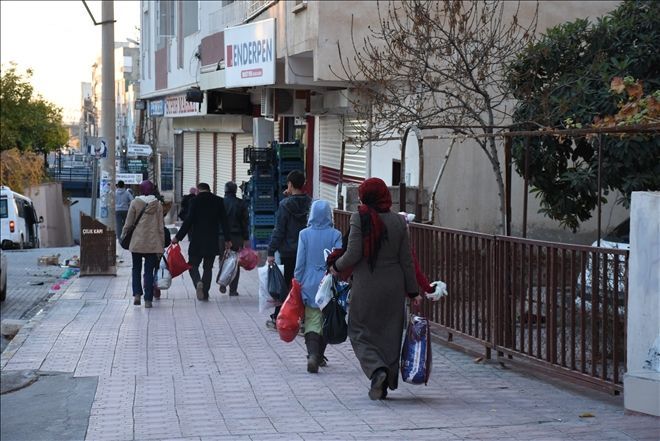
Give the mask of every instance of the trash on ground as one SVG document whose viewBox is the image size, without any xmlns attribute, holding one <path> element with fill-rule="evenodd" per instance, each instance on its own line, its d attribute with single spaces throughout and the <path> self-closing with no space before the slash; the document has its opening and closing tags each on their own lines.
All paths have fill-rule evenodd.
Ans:
<svg viewBox="0 0 660 441">
<path fill-rule="evenodd" d="M 595 417 L 595 415 L 589 412 L 585 412 L 581 414 L 580 413 L 579 418 L 591 418 Z"/>
<path fill-rule="evenodd" d="M 41 281 L 35 281 L 31 282 L 28 282 L 28 285 L 33 286 L 37 286 L 44 285 L 45 282 Z"/>
<path fill-rule="evenodd" d="M 55 254 L 57 255 L 46 256 L 42 256 L 38 258 L 38 265 L 59 265 L 59 260 L 60 254 Z"/>
<path fill-rule="evenodd" d="M 80 266 L 80 260 L 78 256 L 76 255 L 74 255 L 74 256 L 69 259 L 68 258 L 65 262 L 65 265 L 72 268 L 79 268 Z"/>
</svg>

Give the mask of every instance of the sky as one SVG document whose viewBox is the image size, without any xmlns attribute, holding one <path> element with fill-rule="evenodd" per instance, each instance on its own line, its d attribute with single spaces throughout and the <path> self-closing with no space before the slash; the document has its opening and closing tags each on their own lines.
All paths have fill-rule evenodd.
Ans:
<svg viewBox="0 0 660 441">
<path fill-rule="evenodd" d="M 35 1 L 1 0 L 0 5 L 0 61 L 4 71 L 12 60 L 17 63 L 18 71 L 22 73 L 29 67 L 33 70 L 32 82 L 35 92 L 63 109 L 64 120 L 78 119 L 81 105 L 81 82 L 91 82 L 92 65 L 101 53 L 102 35 L 100 26 L 95 26 L 81 0 L 57 1 Z M 124 41 L 129 38 L 139 41 L 140 11 L 140 1 L 114 1 L 115 30 L 115 41 Z M 86 1 L 97 23 L 101 21 L 101 1 Z"/>
</svg>

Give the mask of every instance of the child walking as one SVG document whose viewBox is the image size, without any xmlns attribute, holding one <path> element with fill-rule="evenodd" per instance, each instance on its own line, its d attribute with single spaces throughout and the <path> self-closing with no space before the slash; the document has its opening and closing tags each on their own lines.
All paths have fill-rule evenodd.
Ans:
<svg viewBox="0 0 660 441">
<path fill-rule="evenodd" d="M 307 372 L 317 374 L 319 366 L 325 366 L 324 352 L 326 345 L 322 336 L 323 314 L 316 303 L 315 298 L 320 283 L 326 272 L 325 249 L 330 250 L 341 247 L 341 232 L 333 227 L 332 209 L 327 201 L 317 200 L 312 203 L 310 214 L 308 221 L 308 227 L 302 230 L 299 235 L 294 276 L 301 284 L 303 301 L 305 305 L 305 341 L 308 353 L 307 358 Z"/>
</svg>

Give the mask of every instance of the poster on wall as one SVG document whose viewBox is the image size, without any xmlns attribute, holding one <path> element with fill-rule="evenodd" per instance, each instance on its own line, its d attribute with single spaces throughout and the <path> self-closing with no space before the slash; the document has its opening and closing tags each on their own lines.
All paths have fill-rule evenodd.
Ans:
<svg viewBox="0 0 660 441">
<path fill-rule="evenodd" d="M 275 81 L 276 42 L 275 37 L 275 18 L 269 19 L 248 24 L 225 29 L 224 33 L 225 51 L 225 80 L 227 88 L 251 86 L 273 85 Z"/>
</svg>

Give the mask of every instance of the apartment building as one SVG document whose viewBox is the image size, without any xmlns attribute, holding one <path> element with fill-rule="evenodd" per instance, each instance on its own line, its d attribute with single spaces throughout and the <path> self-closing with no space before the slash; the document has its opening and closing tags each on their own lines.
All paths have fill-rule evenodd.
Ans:
<svg viewBox="0 0 660 441">
<path fill-rule="evenodd" d="M 358 183 L 370 175 L 379 177 L 389 184 L 398 184 L 402 140 L 396 138 L 365 145 L 357 144 L 355 134 L 368 123 L 352 116 L 346 84 L 341 81 L 339 47 L 344 57 L 353 57 L 352 41 L 361 42 L 370 25 L 377 25 L 376 3 L 365 1 L 182 1 L 148 0 L 141 2 L 140 98 L 145 101 L 150 120 L 161 122 L 160 143 L 174 146 L 174 195 L 177 200 L 199 181 L 208 182 L 214 191 L 221 193 L 225 181 L 248 181 L 248 164 L 243 163 L 243 149 L 248 146 L 266 147 L 269 142 L 299 140 L 305 147 L 305 170 L 308 177 L 308 193 L 338 205 L 340 184 Z M 475 145 L 466 145 L 452 153 L 436 199 L 437 223 L 447 226 L 495 233 L 498 225 L 498 198 L 490 164 Z M 440 137 L 430 137 L 424 144 L 424 176 L 420 176 L 419 154 L 412 134 L 406 152 L 406 184 L 432 189 L 449 141 Z M 578 17 L 597 17 L 616 7 L 617 2 L 546 2 L 540 2 L 539 32 L 558 23 Z M 548 237 L 561 228 L 536 213 L 535 201 L 530 198 L 529 232 L 537 231 Z M 513 211 L 520 214 L 523 197 L 517 189 L 514 193 Z M 523 1 L 521 17 L 532 12 L 535 4 Z M 514 176 L 514 184 L 522 188 L 522 180 Z M 588 224 L 585 229 L 593 232 L 595 225 Z M 522 216 L 516 216 L 513 223 L 520 222 Z"/>
</svg>

